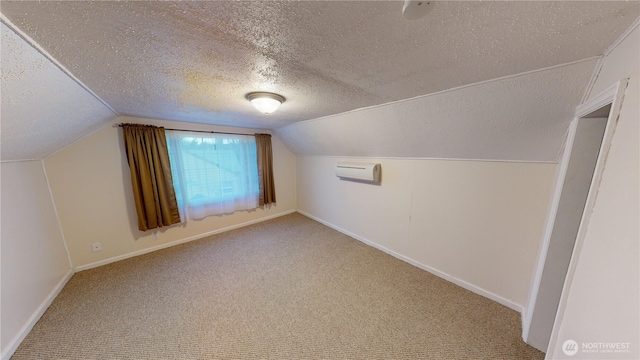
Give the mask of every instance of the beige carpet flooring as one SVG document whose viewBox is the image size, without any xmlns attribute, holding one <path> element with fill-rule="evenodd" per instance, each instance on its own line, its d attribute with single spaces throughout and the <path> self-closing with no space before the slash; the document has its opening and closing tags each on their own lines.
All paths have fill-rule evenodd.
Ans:
<svg viewBox="0 0 640 360">
<path fill-rule="evenodd" d="M 437 277 L 298 214 L 293 214 L 265 222 L 75 274 L 15 353 L 13 359 L 374 359 L 543 359 L 544 354 L 525 344 L 521 338 L 520 315 L 516 312 Z"/>
</svg>

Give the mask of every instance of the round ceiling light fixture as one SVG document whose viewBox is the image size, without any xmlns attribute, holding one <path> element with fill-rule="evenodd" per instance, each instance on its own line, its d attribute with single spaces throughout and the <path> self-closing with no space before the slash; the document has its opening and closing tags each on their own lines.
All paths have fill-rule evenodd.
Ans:
<svg viewBox="0 0 640 360">
<path fill-rule="evenodd" d="M 410 20 L 416 20 L 425 16 L 433 7 L 435 1 L 415 0 L 405 0 L 402 12 L 405 19 Z"/>
<path fill-rule="evenodd" d="M 251 92 L 246 95 L 246 98 L 253 104 L 256 109 L 262 113 L 267 114 L 273 113 L 286 99 L 282 96 L 274 93 L 266 92 Z"/>
</svg>

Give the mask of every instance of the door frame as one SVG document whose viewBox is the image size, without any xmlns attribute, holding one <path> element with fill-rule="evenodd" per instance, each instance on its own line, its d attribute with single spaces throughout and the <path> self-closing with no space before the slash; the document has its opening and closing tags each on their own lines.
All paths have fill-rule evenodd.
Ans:
<svg viewBox="0 0 640 360">
<path fill-rule="evenodd" d="M 606 106 L 611 105 L 604 134 L 579 227 L 555 318 L 547 353 L 555 348 L 557 342 L 556 338 L 559 328 L 559 320 L 563 317 L 566 307 L 568 291 L 573 279 L 585 235 L 596 199 L 612 140 L 619 117 L 624 95 L 629 79 L 622 79 L 590 100 L 576 107 L 575 116 L 570 124 L 564 148 L 556 175 L 553 193 L 547 215 L 543 237 L 530 289 L 528 303 L 522 314 L 522 338 L 527 342 L 538 292 L 553 230 L 573 145 L 579 120 L 584 117 Z"/>
</svg>

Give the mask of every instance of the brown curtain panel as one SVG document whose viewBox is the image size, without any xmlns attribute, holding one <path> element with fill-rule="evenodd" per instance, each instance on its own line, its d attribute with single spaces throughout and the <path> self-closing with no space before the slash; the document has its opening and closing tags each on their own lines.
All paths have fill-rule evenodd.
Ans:
<svg viewBox="0 0 640 360">
<path fill-rule="evenodd" d="M 181 222 L 173 185 L 168 152 L 164 128 L 159 128 L 154 126 L 130 124 L 123 124 L 124 143 L 130 170 L 131 179 L 138 220 L 138 229 L 144 231 Z"/>
<path fill-rule="evenodd" d="M 256 142 L 259 184 L 259 205 L 262 206 L 277 202 L 276 201 L 276 196 L 273 172 L 272 146 L 271 141 L 271 134 L 255 134 Z"/>
</svg>

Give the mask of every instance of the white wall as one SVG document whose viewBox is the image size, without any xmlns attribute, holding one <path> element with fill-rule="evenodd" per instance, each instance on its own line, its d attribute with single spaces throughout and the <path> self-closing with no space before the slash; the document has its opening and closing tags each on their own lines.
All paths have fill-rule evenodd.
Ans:
<svg viewBox="0 0 640 360">
<path fill-rule="evenodd" d="M 41 161 L 1 163 L 1 290 L 1 348 L 3 360 L 10 356 L 71 275 L 71 268 L 65 248 L 63 237 L 57 219 Z"/>
<path fill-rule="evenodd" d="M 520 311 L 526 299 L 530 278 L 541 237 L 556 164 L 436 160 L 422 159 L 356 158 L 348 159 L 382 163 L 382 183 L 377 185 L 341 180 L 334 175 L 334 166 L 341 157 L 299 156 L 296 161 L 298 209 L 314 218 L 394 255 Z"/>
<path fill-rule="evenodd" d="M 142 232 L 138 230 L 129 172 L 120 128 L 108 125 L 48 157 L 44 161 L 73 266 L 83 268 L 142 253 L 180 241 L 195 238 L 227 228 L 295 211 L 295 157 L 277 138 L 272 137 L 277 204 L 265 210 L 243 211 L 229 215 L 209 217 L 199 221 L 192 221 L 187 224 L 161 228 L 158 241 L 152 238 L 153 231 Z M 121 117 L 116 122 L 146 123 L 171 128 L 230 131 L 254 133 L 251 129 L 234 129 L 156 120 Z M 104 250 L 92 253 L 91 244 L 100 241 Z"/>
<path fill-rule="evenodd" d="M 547 353 L 549 358 L 556 359 L 570 358 L 591 359 L 640 359 L 640 340 L 639 321 L 640 288 L 639 265 L 640 261 L 639 204 L 640 195 L 639 188 L 640 181 L 639 170 L 640 95 L 639 91 L 640 43 L 638 27 L 607 56 L 591 93 L 591 98 L 623 78 L 630 78 L 622 106 L 618 124 L 616 128 L 591 217 L 582 246 L 572 258 L 573 276 L 568 279 L 561 304 L 565 311 L 556 320 L 553 338 Z M 629 343 L 629 353 L 579 353 L 571 357 L 564 355 L 561 346 L 566 340 L 575 340 L 581 348 L 583 343 Z"/>
</svg>

